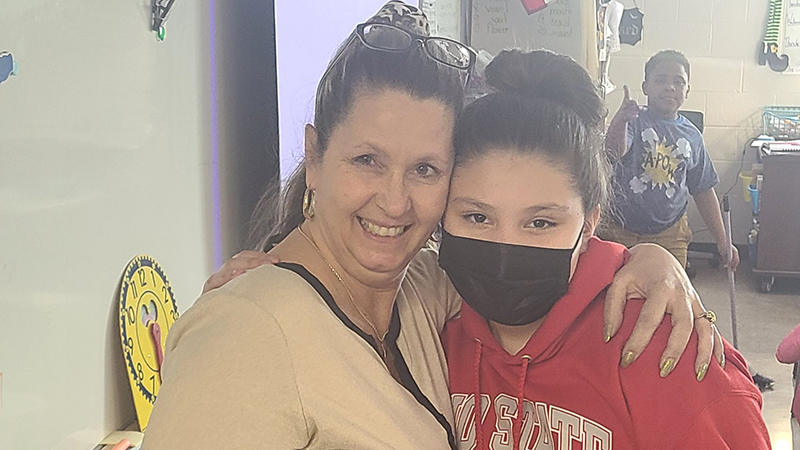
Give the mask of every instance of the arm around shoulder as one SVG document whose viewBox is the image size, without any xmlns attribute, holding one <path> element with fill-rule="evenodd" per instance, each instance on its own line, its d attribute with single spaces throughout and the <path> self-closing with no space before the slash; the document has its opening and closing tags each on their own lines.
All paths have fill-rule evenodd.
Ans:
<svg viewBox="0 0 800 450">
<path fill-rule="evenodd" d="M 154 450 L 183 448 L 202 449 L 237 448 L 260 448 L 289 449 L 306 447 L 309 439 L 309 432 L 295 379 L 291 355 L 280 326 L 273 316 L 247 299 L 214 291 L 204 296 L 176 322 L 168 337 L 164 366 L 162 370 L 163 383 L 145 435 L 143 448 Z"/>
</svg>

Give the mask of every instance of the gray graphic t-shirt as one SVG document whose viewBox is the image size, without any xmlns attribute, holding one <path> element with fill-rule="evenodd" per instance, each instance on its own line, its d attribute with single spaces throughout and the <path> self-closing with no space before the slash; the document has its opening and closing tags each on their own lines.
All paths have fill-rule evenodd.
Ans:
<svg viewBox="0 0 800 450">
<path fill-rule="evenodd" d="M 667 229 L 679 220 L 687 209 L 689 196 L 702 192 L 715 186 L 719 181 L 712 162 L 706 151 L 701 133 L 689 120 L 681 116 L 674 120 L 661 118 L 644 109 L 636 119 L 628 124 L 628 151 L 621 159 L 613 161 L 615 172 L 615 219 L 628 231 L 644 234 L 655 234 Z"/>
</svg>

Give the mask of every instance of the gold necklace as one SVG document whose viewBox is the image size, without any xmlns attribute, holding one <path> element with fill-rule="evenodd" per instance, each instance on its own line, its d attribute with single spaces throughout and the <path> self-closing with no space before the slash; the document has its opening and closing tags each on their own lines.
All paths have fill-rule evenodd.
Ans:
<svg viewBox="0 0 800 450">
<path fill-rule="evenodd" d="M 315 242 L 298 226 L 297 229 L 302 236 L 309 242 L 344 288 L 351 304 L 356 310 L 361 317 L 369 326 L 373 332 L 378 344 L 380 356 L 386 361 L 386 347 L 385 340 L 388 330 L 381 336 L 376 327 L 367 317 L 357 304 L 352 293 L 342 278 L 325 257 Z"/>
</svg>

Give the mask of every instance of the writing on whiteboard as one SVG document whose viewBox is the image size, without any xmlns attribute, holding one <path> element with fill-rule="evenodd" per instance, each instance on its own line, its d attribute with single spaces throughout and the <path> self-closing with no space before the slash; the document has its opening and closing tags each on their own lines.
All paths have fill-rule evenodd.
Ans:
<svg viewBox="0 0 800 450">
<path fill-rule="evenodd" d="M 509 9 L 508 0 L 489 0 L 484 7 L 485 17 L 485 32 L 488 34 L 508 34 L 510 30 L 510 27 L 508 23 L 508 15 Z"/>
<path fill-rule="evenodd" d="M 461 40 L 461 5 L 460 0 L 422 0 L 421 5 L 422 9 L 428 17 L 432 35 L 446 37 L 457 40 Z"/>
<path fill-rule="evenodd" d="M 573 16 L 574 12 L 569 0 L 557 0 L 548 4 L 548 7 L 538 13 L 539 17 L 537 18 L 538 26 L 537 32 L 541 35 L 548 35 L 553 37 L 570 38 L 573 34 Z"/>
</svg>

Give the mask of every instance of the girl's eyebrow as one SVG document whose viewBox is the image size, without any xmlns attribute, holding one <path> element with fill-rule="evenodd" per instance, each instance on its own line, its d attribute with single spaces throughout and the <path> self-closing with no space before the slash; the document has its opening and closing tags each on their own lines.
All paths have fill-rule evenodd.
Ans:
<svg viewBox="0 0 800 450">
<path fill-rule="evenodd" d="M 570 211 L 567 206 L 555 203 L 545 203 L 543 204 L 536 205 L 526 208 L 525 212 L 530 213 L 534 213 L 546 210 L 564 212 Z"/>
<path fill-rule="evenodd" d="M 449 200 L 452 203 L 465 203 L 478 209 L 491 212 L 495 210 L 493 206 L 470 197 L 460 197 Z"/>
</svg>

